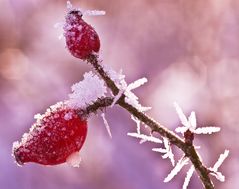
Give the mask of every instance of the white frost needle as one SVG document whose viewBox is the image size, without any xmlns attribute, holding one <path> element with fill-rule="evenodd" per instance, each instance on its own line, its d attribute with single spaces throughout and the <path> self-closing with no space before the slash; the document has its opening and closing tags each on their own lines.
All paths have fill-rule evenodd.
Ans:
<svg viewBox="0 0 239 189">
<path fill-rule="evenodd" d="M 102 10 L 87 10 L 82 14 L 89 16 L 102 16 L 106 14 L 106 12 Z"/>
<path fill-rule="evenodd" d="M 219 159 L 217 161 L 214 165 L 212 169 L 216 171 L 217 171 L 220 166 L 221 166 L 224 161 L 228 156 L 229 154 L 229 150 L 225 150 L 223 154 L 220 154 Z"/>
<path fill-rule="evenodd" d="M 188 186 L 192 176 L 195 169 L 193 165 L 192 165 L 188 171 L 184 181 L 183 188 L 183 189 L 187 189 Z"/>
<path fill-rule="evenodd" d="M 211 134 L 217 132 L 221 131 L 220 130 L 220 128 L 218 127 L 201 127 L 194 130 L 195 135 L 196 134 Z"/>
<path fill-rule="evenodd" d="M 171 171 L 168 175 L 164 180 L 164 182 L 168 182 L 173 179 L 182 168 L 184 165 L 188 164 L 189 160 L 187 157 L 185 158 L 186 157 L 182 157 L 178 162 L 176 165 Z"/>
<path fill-rule="evenodd" d="M 143 134 L 133 133 L 127 133 L 127 135 L 133 137 L 141 139 L 147 141 L 157 143 L 162 143 L 162 141 L 161 140 L 157 138 L 152 136 L 148 136 Z"/>
<path fill-rule="evenodd" d="M 135 117 L 132 115 L 131 114 L 131 119 L 136 123 L 137 129 L 137 133 L 140 134 L 140 120 Z"/>
<path fill-rule="evenodd" d="M 117 102 L 123 94 L 124 92 L 124 90 L 120 90 L 116 96 L 115 96 L 113 101 L 110 107 L 112 108 Z"/>
<path fill-rule="evenodd" d="M 189 126 L 187 118 L 183 112 L 180 106 L 175 102 L 174 101 L 174 105 L 177 113 L 179 117 L 181 122 L 185 127 L 189 128 Z"/>
<path fill-rule="evenodd" d="M 219 168 L 227 157 L 228 157 L 229 153 L 229 150 L 225 150 L 224 153 L 219 156 L 219 158 L 212 168 L 210 168 L 208 169 L 212 172 L 209 174 L 211 174 L 216 177 L 219 181 L 223 182 L 225 181 L 225 177 L 222 173 L 218 171 Z"/>
<path fill-rule="evenodd" d="M 144 78 L 139 79 L 135 81 L 134 82 L 129 84 L 127 88 L 128 91 L 130 91 L 137 88 L 141 86 L 145 83 L 147 82 L 147 78 L 144 77 Z"/>
<path fill-rule="evenodd" d="M 194 111 L 192 111 L 188 119 L 188 122 L 190 126 L 194 129 L 196 129 L 197 124 L 196 123 L 196 115 Z"/>
<path fill-rule="evenodd" d="M 167 138 L 164 137 L 163 140 L 163 142 L 165 149 L 161 148 L 153 148 L 152 151 L 163 153 L 164 153 L 162 156 L 163 159 L 169 158 L 173 166 L 175 165 L 174 154 L 173 155 L 172 150 L 169 142 Z"/>
<path fill-rule="evenodd" d="M 105 115 L 103 112 L 101 115 L 106 129 L 110 138 L 112 138 L 112 136 L 111 132 L 110 127 L 105 117 Z"/>
</svg>

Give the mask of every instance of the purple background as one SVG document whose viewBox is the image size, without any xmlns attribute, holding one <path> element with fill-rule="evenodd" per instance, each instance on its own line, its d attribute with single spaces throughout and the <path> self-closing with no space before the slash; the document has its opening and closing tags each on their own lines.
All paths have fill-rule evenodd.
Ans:
<svg viewBox="0 0 239 189">
<path fill-rule="evenodd" d="M 195 142 L 202 147 L 199 151 L 206 165 L 212 166 L 224 149 L 230 149 L 230 157 L 225 161 L 220 170 L 226 175 L 226 183 L 221 183 L 213 178 L 216 187 L 220 189 L 236 188 L 239 184 L 238 176 L 239 172 L 238 150 L 239 146 L 238 134 L 239 114 L 239 52 L 239 0 L 200 0 L 196 1 L 188 0 L 113 0 L 79 0 L 72 3 L 85 9 L 102 9 L 107 12 L 107 16 L 95 17 L 85 17 L 86 21 L 95 27 L 101 39 L 101 55 L 105 63 L 117 70 L 123 69 L 127 81 L 131 82 L 145 76 L 149 81 L 146 85 L 136 90 L 142 104 L 154 108 L 147 113 L 169 128 L 174 129 L 180 124 L 173 106 L 173 102 L 177 101 L 188 115 L 192 109 L 196 111 L 199 126 L 215 125 L 223 128 L 220 133 L 209 136 L 197 136 Z M 22 167 L 18 167 L 11 156 L 11 149 L 13 141 L 20 139 L 23 133 L 27 131 L 33 122 L 33 116 L 37 113 L 43 113 L 48 106 L 54 104 L 58 101 L 66 99 L 72 84 L 81 80 L 84 72 L 89 71 L 90 67 L 83 62 L 72 57 L 65 48 L 64 39 L 58 40 L 61 30 L 53 27 L 56 22 L 64 21 L 65 7 L 65 1 L 59 0 L 0 0 L 0 136 L 0 188 L 7 189 L 57 189 L 96 189 L 100 188 L 109 189 L 138 189 L 181 188 L 188 166 L 169 183 L 165 184 L 163 180 L 171 169 L 170 161 L 161 159 L 161 155 L 150 150 L 157 145 L 145 143 L 139 146 L 137 139 L 127 137 L 127 132 L 135 131 L 135 124 L 126 111 L 117 107 L 107 110 L 106 116 L 112 129 L 113 139 L 108 138 L 101 116 L 93 116 L 89 121 L 89 131 L 87 139 L 81 153 L 83 160 L 79 169 L 73 168 L 65 164 L 52 167 L 46 167 L 34 164 L 28 164 Z M 203 188 L 195 173 L 190 183 L 190 188 Z M 174 149 L 178 155 L 178 150 Z"/>
</svg>

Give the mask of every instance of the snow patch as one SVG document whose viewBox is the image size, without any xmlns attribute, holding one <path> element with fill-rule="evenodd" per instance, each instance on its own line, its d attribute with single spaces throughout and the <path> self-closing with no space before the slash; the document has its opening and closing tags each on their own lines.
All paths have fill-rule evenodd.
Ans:
<svg viewBox="0 0 239 189">
<path fill-rule="evenodd" d="M 98 98 L 103 97 L 104 97 L 107 91 L 104 81 L 90 71 L 90 72 L 84 74 L 84 79 L 81 81 L 77 83 L 72 86 L 72 92 L 73 93 L 69 94 L 69 101 L 67 101 L 67 103 L 70 107 L 75 108 L 84 108 L 98 99 Z"/>
</svg>

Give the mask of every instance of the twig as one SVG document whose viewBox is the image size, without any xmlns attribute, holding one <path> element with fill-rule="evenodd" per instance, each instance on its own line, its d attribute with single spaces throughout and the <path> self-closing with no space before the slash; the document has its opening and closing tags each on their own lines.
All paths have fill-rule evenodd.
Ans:
<svg viewBox="0 0 239 189">
<path fill-rule="evenodd" d="M 125 109 L 142 122 L 151 128 L 152 132 L 156 132 L 159 133 L 162 137 L 166 137 L 170 142 L 170 143 L 175 145 L 183 151 L 186 157 L 188 157 L 194 166 L 203 184 L 205 189 L 214 189 L 214 186 L 209 176 L 209 171 L 207 167 L 203 165 L 202 161 L 200 160 L 199 156 L 194 147 L 193 144 L 187 143 L 173 132 L 169 130 L 165 127 L 154 120 L 147 115 L 126 102 L 125 101 L 125 95 L 123 94 L 116 103 Z M 119 92 L 119 89 L 114 82 L 105 71 L 104 69 L 99 63 L 97 55 L 92 55 L 88 58 L 87 62 L 93 66 L 93 67 L 96 71 L 102 78 L 105 82 L 107 86 L 112 92 L 115 97 Z M 95 111 L 99 108 L 103 108 L 110 105 L 113 101 L 113 98 L 109 99 L 110 98 L 106 98 L 104 99 L 99 99 L 94 105 L 90 105 L 88 110 L 86 111 L 92 112 L 94 112 L 89 109 L 91 109 Z"/>
</svg>

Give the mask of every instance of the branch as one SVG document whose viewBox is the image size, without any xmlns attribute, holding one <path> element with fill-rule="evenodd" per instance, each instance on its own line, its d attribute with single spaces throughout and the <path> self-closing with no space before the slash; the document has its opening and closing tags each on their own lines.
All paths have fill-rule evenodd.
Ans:
<svg viewBox="0 0 239 189">
<path fill-rule="evenodd" d="M 116 103 L 125 109 L 135 117 L 145 124 L 150 127 L 152 132 L 156 132 L 160 134 L 162 137 L 166 137 L 170 142 L 170 143 L 175 145 L 183 151 L 186 157 L 188 157 L 194 166 L 203 184 L 205 189 L 214 189 L 214 186 L 209 176 L 209 172 L 206 166 L 204 166 L 202 162 L 199 157 L 199 156 L 194 147 L 193 144 L 187 143 L 177 135 L 173 132 L 169 130 L 164 126 L 154 120 L 146 114 L 140 111 L 131 105 L 124 101 L 125 97 L 123 93 L 122 95 Z M 115 97 L 118 94 L 120 90 L 119 89 L 114 82 L 109 76 L 102 66 L 100 64 L 97 55 L 91 55 L 87 60 L 88 63 L 91 64 L 96 71 L 101 77 L 105 82 L 107 86 L 112 92 Z M 113 101 L 113 98 L 109 99 L 100 99 L 93 105 L 89 106 L 87 111 L 91 112 L 95 111 L 99 108 L 103 108 L 110 105 Z M 92 107 L 92 111 L 90 110 Z"/>
</svg>

